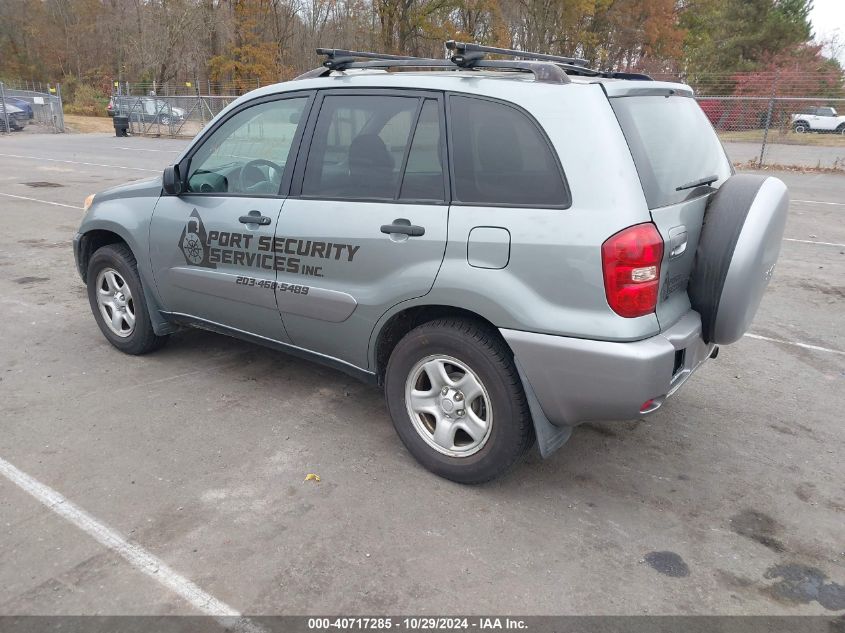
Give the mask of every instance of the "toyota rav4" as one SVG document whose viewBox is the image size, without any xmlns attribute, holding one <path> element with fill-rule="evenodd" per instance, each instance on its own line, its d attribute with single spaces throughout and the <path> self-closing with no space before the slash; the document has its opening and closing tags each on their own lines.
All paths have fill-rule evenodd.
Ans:
<svg viewBox="0 0 845 633">
<path fill-rule="evenodd" d="M 325 64 L 295 80 L 262 88 L 239 98 L 207 125 L 163 176 L 92 195 L 73 247 L 98 327 L 113 346 L 128 354 L 150 353 L 181 327 L 192 326 L 224 333 L 329 365 L 383 387 L 388 411 L 403 443 L 426 468 L 455 482 L 478 483 L 501 475 L 536 442 L 544 458 L 562 445 L 580 422 L 638 418 L 659 409 L 721 345 L 737 341 L 748 328 L 774 269 L 789 205 L 785 185 L 774 177 L 735 174 L 716 135 L 687 85 L 651 81 L 648 76 L 594 71 L 581 60 L 449 42 L 450 59 L 424 59 L 324 49 Z"/>
</svg>

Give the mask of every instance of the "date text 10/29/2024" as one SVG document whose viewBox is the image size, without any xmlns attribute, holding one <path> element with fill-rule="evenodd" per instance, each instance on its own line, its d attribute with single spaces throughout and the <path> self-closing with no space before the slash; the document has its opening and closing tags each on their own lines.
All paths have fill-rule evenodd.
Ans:
<svg viewBox="0 0 845 633">
<path fill-rule="evenodd" d="M 428 630 L 438 631 L 451 630 L 527 630 L 527 624 L 524 619 L 505 617 L 475 617 L 471 618 L 463 617 L 345 617 L 329 618 L 308 618 L 308 630 L 347 630 L 351 631 L 360 630 L 405 630 L 409 631 Z"/>
</svg>

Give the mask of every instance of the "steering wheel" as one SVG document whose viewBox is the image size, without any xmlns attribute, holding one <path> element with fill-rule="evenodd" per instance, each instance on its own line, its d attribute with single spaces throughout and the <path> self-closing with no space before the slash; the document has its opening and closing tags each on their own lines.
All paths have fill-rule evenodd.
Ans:
<svg viewBox="0 0 845 633">
<path fill-rule="evenodd" d="M 284 169 L 283 167 L 269 160 L 263 159 L 256 159 L 248 162 L 241 168 L 239 176 L 240 190 L 245 193 L 276 193 L 281 183 L 281 179 Z M 270 168 L 272 174 L 269 178 L 259 167 L 265 166 Z"/>
</svg>

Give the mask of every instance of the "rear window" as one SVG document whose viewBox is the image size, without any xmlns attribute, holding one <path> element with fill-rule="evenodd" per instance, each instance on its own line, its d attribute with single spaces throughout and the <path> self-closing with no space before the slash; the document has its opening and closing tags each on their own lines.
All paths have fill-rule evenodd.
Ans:
<svg viewBox="0 0 845 633">
<path fill-rule="evenodd" d="M 677 96 L 633 96 L 612 98 L 611 103 L 632 153 L 649 208 L 656 208 L 678 203 L 706 192 L 706 187 L 689 187 L 694 182 L 716 177 L 712 185 L 717 187 L 731 175 L 731 166 L 721 144 L 705 114 L 693 98 Z"/>
</svg>

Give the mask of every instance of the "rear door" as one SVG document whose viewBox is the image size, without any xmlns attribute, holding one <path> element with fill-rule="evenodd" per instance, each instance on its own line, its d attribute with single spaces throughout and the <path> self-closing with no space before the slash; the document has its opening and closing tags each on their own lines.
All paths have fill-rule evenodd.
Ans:
<svg viewBox="0 0 845 633">
<path fill-rule="evenodd" d="M 661 268 L 660 296 L 656 313 L 662 329 L 670 326 L 691 308 L 687 291 L 708 198 L 732 173 L 732 167 L 709 121 L 693 97 L 676 95 L 621 96 L 610 99 L 632 153 L 652 217 L 664 240 L 664 257 Z"/>
<path fill-rule="evenodd" d="M 279 271 L 278 301 L 286 329 L 294 344 L 366 368 L 367 348 L 373 325 L 389 308 L 405 300 L 424 295 L 431 289 L 444 255 L 448 214 L 445 171 L 445 142 L 442 95 L 438 93 L 386 90 L 350 90 L 324 90 L 312 112 L 310 131 L 298 160 L 291 192 L 279 218 L 275 239 L 281 254 L 294 264 Z"/>
<path fill-rule="evenodd" d="M 247 104 L 219 123 L 179 166 L 186 177 L 187 191 L 180 195 L 163 195 L 157 203 L 151 223 L 151 259 L 158 288 L 168 311 L 283 342 L 288 342 L 278 310 L 275 292 L 276 275 L 292 265 L 289 257 L 279 251 L 273 241 L 276 225 L 290 179 L 295 155 L 311 94 L 299 92 Z"/>
</svg>

